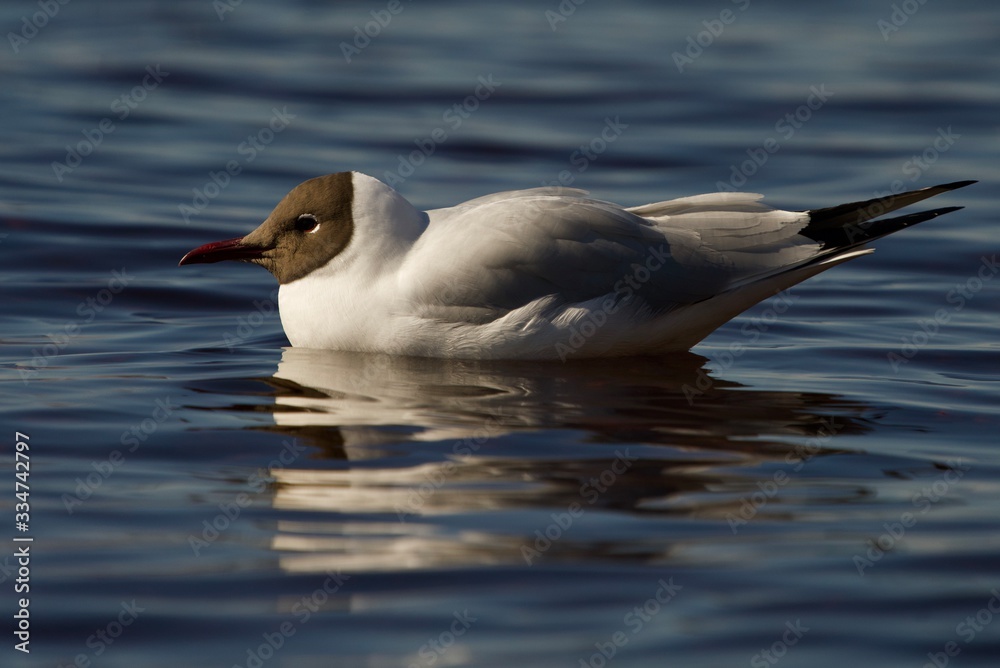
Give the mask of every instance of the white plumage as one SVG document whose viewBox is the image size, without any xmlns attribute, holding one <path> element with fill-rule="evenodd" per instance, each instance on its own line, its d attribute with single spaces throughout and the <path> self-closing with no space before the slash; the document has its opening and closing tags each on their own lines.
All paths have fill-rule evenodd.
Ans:
<svg viewBox="0 0 1000 668">
<path fill-rule="evenodd" d="M 972 182 L 960 182 L 869 201 L 804 212 L 782 211 L 760 204 L 761 194 L 719 192 L 627 208 L 588 197 L 584 190 L 545 188 L 496 193 L 447 208 L 421 212 L 386 184 L 356 171 L 313 179 L 293 189 L 258 230 L 243 238 L 203 246 L 182 259 L 182 264 L 240 258 L 262 264 L 280 279 L 279 304 L 284 331 L 294 346 L 437 357 L 543 359 L 665 353 L 690 348 L 723 323 L 765 298 L 846 260 L 871 252 L 863 243 L 955 209 L 949 208 L 872 222 L 871 217 Z"/>
</svg>

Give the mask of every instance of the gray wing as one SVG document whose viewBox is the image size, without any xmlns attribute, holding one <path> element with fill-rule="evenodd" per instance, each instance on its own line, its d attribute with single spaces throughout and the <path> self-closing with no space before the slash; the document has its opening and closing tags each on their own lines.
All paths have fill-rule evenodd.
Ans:
<svg viewBox="0 0 1000 668">
<path fill-rule="evenodd" d="M 399 273 L 401 293 L 427 308 L 434 317 L 458 321 L 486 322 L 543 297 L 553 296 L 553 305 L 566 305 L 609 296 L 618 299 L 635 296 L 654 313 L 710 298 L 742 282 L 815 254 L 818 244 L 811 239 L 792 240 L 809 219 L 807 214 L 775 211 L 757 203 L 758 195 L 720 193 L 626 209 L 610 203 L 587 198 L 582 191 L 535 189 L 487 196 L 450 209 L 429 212 L 430 226 L 410 251 Z"/>
</svg>

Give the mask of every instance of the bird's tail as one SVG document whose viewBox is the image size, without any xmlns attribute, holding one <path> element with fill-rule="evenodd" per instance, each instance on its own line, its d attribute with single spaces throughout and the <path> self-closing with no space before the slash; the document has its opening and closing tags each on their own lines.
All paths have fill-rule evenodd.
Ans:
<svg viewBox="0 0 1000 668">
<path fill-rule="evenodd" d="M 665 343 L 665 349 L 680 349 L 693 346 L 723 323 L 761 301 L 806 279 L 837 265 L 873 251 L 865 246 L 868 242 L 963 207 L 948 207 L 884 219 L 875 219 L 881 215 L 933 196 L 972 184 L 977 181 L 961 181 L 879 198 L 808 211 L 810 220 L 799 233 L 820 243 L 822 247 L 817 254 L 803 262 L 745 278 L 720 294 L 680 310 L 671 323 L 680 333 Z"/>
</svg>

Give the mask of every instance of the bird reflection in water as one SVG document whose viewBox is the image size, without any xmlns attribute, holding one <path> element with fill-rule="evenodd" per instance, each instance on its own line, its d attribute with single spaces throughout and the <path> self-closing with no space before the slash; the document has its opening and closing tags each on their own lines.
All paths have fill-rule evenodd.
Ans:
<svg viewBox="0 0 1000 668">
<path fill-rule="evenodd" d="M 287 348 L 270 383 L 274 394 L 272 430 L 293 437 L 310 452 L 266 472 L 278 521 L 272 542 L 284 569 L 297 572 L 368 571 L 525 563 L 524 554 L 542 545 L 545 560 L 589 558 L 656 562 L 681 558 L 686 544 L 706 542 L 677 521 L 699 520 L 723 527 L 747 516 L 747 500 L 768 491 L 766 517 L 782 520 L 782 495 L 791 494 L 799 510 L 811 493 L 823 504 L 846 502 L 868 492 L 858 487 L 825 489 L 796 474 L 817 458 L 845 452 L 845 435 L 865 433 L 868 407 L 839 397 L 820 393 L 757 391 L 711 375 L 704 358 L 695 354 L 558 363 L 439 360 Z M 658 532 L 634 529 L 628 518 L 667 519 Z M 767 490 L 758 483 L 773 469 L 778 477 Z M 732 540 L 728 529 L 712 540 Z"/>
</svg>

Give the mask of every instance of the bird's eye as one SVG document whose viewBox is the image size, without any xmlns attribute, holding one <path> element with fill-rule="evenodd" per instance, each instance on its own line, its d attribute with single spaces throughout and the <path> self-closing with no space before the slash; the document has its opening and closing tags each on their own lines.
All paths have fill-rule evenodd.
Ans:
<svg viewBox="0 0 1000 668">
<path fill-rule="evenodd" d="M 295 223 L 295 229 L 300 232 L 309 233 L 314 233 L 319 230 L 320 224 L 315 215 L 311 214 L 302 214 L 297 219 Z"/>
</svg>

